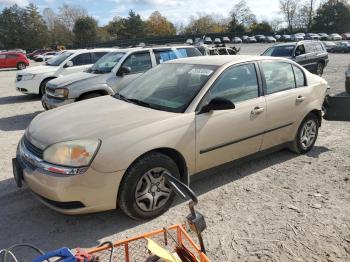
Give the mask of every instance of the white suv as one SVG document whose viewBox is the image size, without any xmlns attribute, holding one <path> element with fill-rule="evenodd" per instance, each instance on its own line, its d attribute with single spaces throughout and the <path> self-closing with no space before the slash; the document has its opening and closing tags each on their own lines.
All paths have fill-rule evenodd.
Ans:
<svg viewBox="0 0 350 262">
<path fill-rule="evenodd" d="M 15 82 L 16 90 L 22 93 L 27 94 L 38 94 L 43 95 L 45 92 L 45 87 L 47 82 L 58 77 L 78 72 L 82 72 L 90 67 L 100 58 L 114 49 L 83 49 L 81 50 L 68 50 L 60 55 L 53 58 L 48 61 L 43 65 L 26 69 L 21 71 L 17 73 Z"/>
</svg>

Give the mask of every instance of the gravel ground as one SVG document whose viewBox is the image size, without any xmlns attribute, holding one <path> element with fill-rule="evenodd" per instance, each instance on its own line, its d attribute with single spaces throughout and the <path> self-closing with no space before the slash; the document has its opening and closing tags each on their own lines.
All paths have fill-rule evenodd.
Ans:
<svg viewBox="0 0 350 262">
<path fill-rule="evenodd" d="M 287 151 L 279 151 L 254 160 L 219 171 L 207 179 L 201 179 L 193 184 L 193 188 L 199 195 L 199 203 L 198 209 L 206 216 L 208 229 L 203 233 L 211 261 L 350 261 L 350 141 L 350 122 L 325 122 L 320 131 L 319 138 L 314 149 L 306 155 L 298 156 Z M 177 202 L 171 210 L 164 215 L 152 221 L 144 223 L 132 221 L 126 217 L 118 210 L 96 214 L 72 217 L 59 214 L 45 207 L 35 199 L 27 188 L 17 189 L 12 178 L 11 158 L 15 155 L 16 146 L 26 127 L 34 116 L 43 111 L 38 97 L 22 95 L 14 91 L 15 70 L 1 70 L 0 76 L 0 249 L 19 242 L 28 242 L 39 246 L 45 250 L 52 250 L 62 246 L 89 248 L 98 245 L 101 241 L 121 239 L 176 223 L 183 222 L 188 210 L 184 202 Z M 325 78 L 329 81 L 333 93 L 342 93 L 344 89 L 344 71 L 350 59 L 350 55 L 336 55 L 330 54 L 330 63 L 325 72 Z M 243 45 L 241 54 L 259 54 L 266 49 L 267 45 Z"/>
</svg>

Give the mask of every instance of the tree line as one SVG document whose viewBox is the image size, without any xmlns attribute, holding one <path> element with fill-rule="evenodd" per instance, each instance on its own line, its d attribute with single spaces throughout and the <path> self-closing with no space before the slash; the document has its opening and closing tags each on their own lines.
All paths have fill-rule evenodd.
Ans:
<svg viewBox="0 0 350 262">
<path fill-rule="evenodd" d="M 259 21 L 247 4 L 245 0 L 241 0 L 233 6 L 228 17 L 200 14 L 190 17 L 187 25 L 173 23 L 156 10 L 145 20 L 131 9 L 127 17 L 115 17 L 107 25 L 99 26 L 97 20 L 88 14 L 87 10 L 80 6 L 64 4 L 55 12 L 51 9 L 47 8 L 40 12 L 34 4 L 30 4 L 26 7 L 22 8 L 16 5 L 3 9 L 0 15 L 0 48 L 18 48 L 29 49 L 62 45 L 81 44 L 137 38 L 172 36 L 176 35 L 197 36 L 213 33 L 255 34 L 260 33 L 270 34 L 274 33 L 313 32 L 336 32 L 341 33 L 350 31 L 350 8 L 347 0 L 279 0 L 279 6 L 282 17 L 267 21 Z"/>
</svg>

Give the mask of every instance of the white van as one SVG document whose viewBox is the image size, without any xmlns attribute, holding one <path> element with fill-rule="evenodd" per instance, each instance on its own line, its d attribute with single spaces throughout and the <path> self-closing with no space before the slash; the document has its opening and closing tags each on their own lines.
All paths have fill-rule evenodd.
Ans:
<svg viewBox="0 0 350 262">
<path fill-rule="evenodd" d="M 22 93 L 27 94 L 38 94 L 43 95 L 45 92 L 45 87 L 47 82 L 51 80 L 62 76 L 84 71 L 91 67 L 93 64 L 103 56 L 114 49 L 83 49 L 81 50 L 68 50 L 61 54 L 47 61 L 44 65 L 28 68 L 17 73 L 15 83 L 16 90 Z"/>
</svg>

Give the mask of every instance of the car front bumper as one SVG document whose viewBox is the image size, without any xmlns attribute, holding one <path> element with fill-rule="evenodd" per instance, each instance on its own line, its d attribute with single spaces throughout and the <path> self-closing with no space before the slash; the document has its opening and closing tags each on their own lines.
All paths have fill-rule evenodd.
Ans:
<svg viewBox="0 0 350 262">
<path fill-rule="evenodd" d="M 55 98 L 49 95 L 45 94 L 42 98 L 42 104 L 44 108 L 44 109 L 48 110 L 52 109 L 69 104 L 74 103 L 75 101 L 75 99 L 63 99 Z"/>
<path fill-rule="evenodd" d="M 16 79 L 15 84 L 16 90 L 22 93 L 27 94 L 39 94 L 40 87 L 41 81 L 37 79 L 33 78 L 35 79 L 27 80 L 23 80 L 17 81 Z"/>
<path fill-rule="evenodd" d="M 114 209 L 116 208 L 118 188 L 124 171 L 120 171 L 109 173 L 102 173 L 95 170 L 90 166 L 85 173 L 77 175 L 65 175 L 46 171 L 36 166 L 30 158 L 30 152 L 26 148 L 22 140 L 18 148 L 16 157 L 13 161 L 17 167 L 14 171 L 15 178 L 18 180 L 18 173 L 20 177 L 39 199 L 43 203 L 47 206 L 61 213 L 72 215 L 91 213 Z"/>
</svg>

